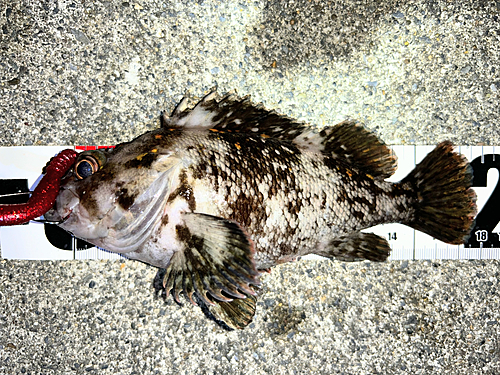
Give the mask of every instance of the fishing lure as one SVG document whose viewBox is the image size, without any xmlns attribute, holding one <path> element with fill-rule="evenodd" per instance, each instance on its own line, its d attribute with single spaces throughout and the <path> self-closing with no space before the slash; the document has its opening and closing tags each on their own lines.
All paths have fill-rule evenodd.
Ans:
<svg viewBox="0 0 500 375">
<path fill-rule="evenodd" d="M 22 224 L 34 219 L 45 214 L 48 210 L 52 208 L 59 192 L 61 178 L 69 171 L 74 164 L 78 153 L 70 149 L 65 149 L 53 158 L 49 162 L 43 171 L 44 175 L 26 203 L 20 204 L 6 204 L 0 205 L 0 226 L 9 226 Z"/>
</svg>

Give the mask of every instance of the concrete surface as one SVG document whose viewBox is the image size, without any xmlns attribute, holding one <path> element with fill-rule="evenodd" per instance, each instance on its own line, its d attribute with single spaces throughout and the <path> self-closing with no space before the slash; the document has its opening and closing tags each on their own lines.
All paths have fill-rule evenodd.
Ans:
<svg viewBox="0 0 500 375">
<path fill-rule="evenodd" d="M 458 144 L 500 144 L 498 125 L 500 85 L 500 1 L 314 1 L 118 1 L 0 1 L 0 145 L 116 144 L 156 127 L 160 111 L 170 111 L 184 94 L 200 96 L 216 85 L 221 93 L 233 89 L 281 112 L 319 125 L 332 124 L 348 117 L 360 119 L 389 144 L 432 144 L 447 138 Z M 266 278 L 255 321 L 247 330 L 228 332 L 206 319 L 200 309 L 156 297 L 152 285 L 156 270 L 140 263 L 103 261 L 35 262 L 0 260 L 0 374 L 267 374 L 443 374 L 494 374 L 500 372 L 499 261 L 439 261 L 343 264 L 326 261 L 305 261 L 275 268 Z"/>
</svg>

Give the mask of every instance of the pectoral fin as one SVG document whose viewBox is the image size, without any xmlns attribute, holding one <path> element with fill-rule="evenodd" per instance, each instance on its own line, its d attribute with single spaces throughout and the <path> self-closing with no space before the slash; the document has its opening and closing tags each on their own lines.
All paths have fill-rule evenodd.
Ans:
<svg viewBox="0 0 500 375">
<path fill-rule="evenodd" d="M 233 329 L 242 329 L 252 322 L 253 317 L 255 314 L 257 298 L 254 296 L 248 294 L 246 299 L 235 299 L 229 302 L 215 301 L 216 303 L 211 306 L 207 306 L 209 311 L 215 318 L 217 320 L 223 321 L 227 326 Z"/>
<path fill-rule="evenodd" d="M 177 239 L 184 244 L 184 249 L 175 253 L 168 266 L 163 281 L 167 295 L 171 292 L 175 300 L 179 302 L 179 293 L 182 292 L 195 305 L 193 297 L 194 292 L 207 306 L 213 306 L 217 302 L 230 303 L 236 299 L 243 299 L 255 294 L 252 285 L 259 285 L 259 273 L 256 268 L 253 257 L 254 250 L 252 242 L 238 224 L 221 218 L 199 213 L 187 213 L 183 215 L 184 223 L 176 227 Z M 234 311 L 245 311 L 249 308 L 238 308 Z"/>
</svg>

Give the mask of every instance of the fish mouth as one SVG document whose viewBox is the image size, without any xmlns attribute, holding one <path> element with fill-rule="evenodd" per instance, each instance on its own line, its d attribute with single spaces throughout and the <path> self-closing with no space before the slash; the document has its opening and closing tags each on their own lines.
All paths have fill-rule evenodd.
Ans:
<svg viewBox="0 0 500 375">
<path fill-rule="evenodd" d="M 52 223 L 59 225 L 67 221 L 71 216 L 73 212 L 75 207 L 79 204 L 79 198 L 77 194 L 71 189 L 66 189 L 62 188 L 53 206 L 49 211 L 44 214 L 44 218 L 47 222 Z"/>
<path fill-rule="evenodd" d="M 43 221 L 48 224 L 54 224 L 58 225 L 62 224 L 68 220 L 71 215 L 73 211 L 71 208 L 68 213 L 64 216 L 62 216 L 58 213 L 56 208 L 54 204 L 54 207 L 53 207 L 43 215 L 44 219 Z"/>
<path fill-rule="evenodd" d="M 73 209 L 70 209 L 68 214 L 62 218 L 62 220 L 58 223 L 60 224 L 64 223 L 67 219 L 68 220 L 73 211 Z"/>
</svg>

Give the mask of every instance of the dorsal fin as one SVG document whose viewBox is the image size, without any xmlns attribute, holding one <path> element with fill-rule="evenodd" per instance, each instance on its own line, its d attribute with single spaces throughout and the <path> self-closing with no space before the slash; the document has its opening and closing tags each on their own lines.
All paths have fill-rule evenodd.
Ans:
<svg viewBox="0 0 500 375">
<path fill-rule="evenodd" d="M 319 130 L 313 128 L 299 135 L 294 141 L 299 147 L 319 151 L 332 163 L 337 163 L 342 162 L 347 163 L 362 171 L 371 175 L 372 177 L 385 179 L 391 176 L 395 171 L 397 167 L 397 158 L 390 148 L 373 133 L 368 130 L 362 125 L 351 120 L 347 120 L 336 125 L 325 127 Z"/>
<path fill-rule="evenodd" d="M 218 101 L 216 92 L 211 92 L 196 104 L 193 108 L 189 108 L 186 97 L 178 104 L 171 116 L 162 118 L 162 127 L 180 127 L 213 129 L 218 131 L 255 134 L 266 137 L 292 142 L 301 149 L 316 152 L 321 152 L 331 162 L 344 162 L 377 178 L 387 178 L 395 172 L 397 165 L 397 158 L 392 152 L 377 136 L 366 129 L 361 125 L 352 121 L 345 121 L 334 126 L 325 127 L 320 130 L 304 123 L 265 109 L 262 104 L 254 105 L 248 97 L 240 98 L 231 92 Z"/>
<path fill-rule="evenodd" d="M 229 93 L 218 101 L 216 92 L 212 92 L 201 100 L 191 109 L 188 105 L 188 101 L 185 97 L 177 106 L 170 117 L 162 117 L 162 127 L 183 127 L 215 129 L 221 131 L 255 134 L 268 137 L 291 141 L 310 126 L 273 111 L 266 110 L 262 104 L 254 105 L 248 96 L 240 98 L 235 93 Z"/>
</svg>

